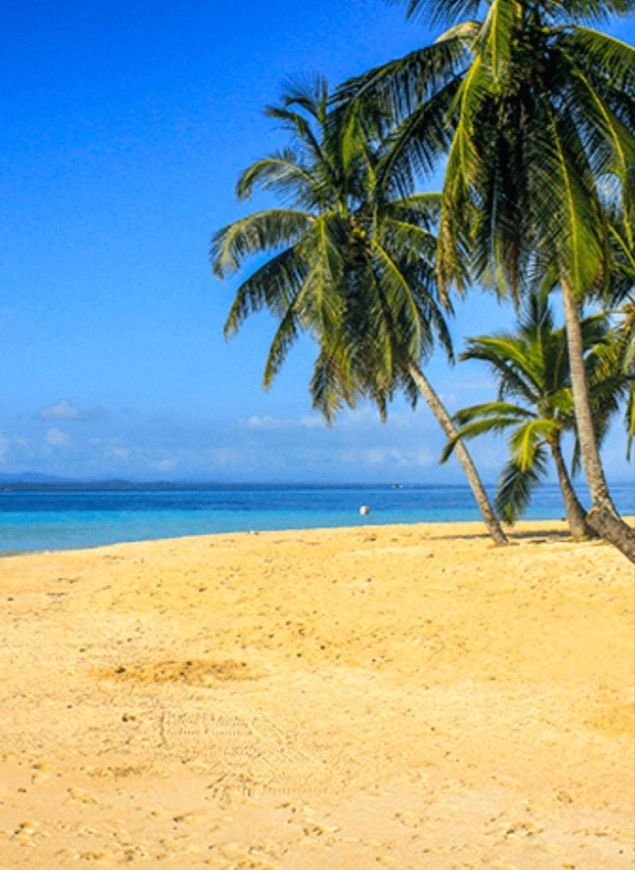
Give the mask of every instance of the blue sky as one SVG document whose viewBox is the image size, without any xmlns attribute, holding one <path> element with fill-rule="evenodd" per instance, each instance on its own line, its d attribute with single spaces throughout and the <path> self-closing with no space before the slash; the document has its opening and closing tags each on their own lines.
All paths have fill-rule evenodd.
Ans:
<svg viewBox="0 0 635 870">
<path fill-rule="evenodd" d="M 239 172 L 260 156 L 284 144 L 284 138 L 262 114 L 262 107 L 278 99 L 284 79 L 308 72 L 324 72 L 333 84 L 420 45 L 430 37 L 420 23 L 405 23 L 402 8 L 376 0 L 332 0 L 229 3 L 132 0 L 126 4 L 69 0 L 4 0 L 0 5 L 3 35 L 0 151 L 0 340 L 3 351 L 0 414 L 0 474 L 33 471 L 82 478 L 252 480 L 460 482 L 462 476 L 453 462 L 440 468 L 436 461 L 444 441 L 428 411 L 397 401 L 385 426 L 368 407 L 344 414 L 330 430 L 311 411 L 308 389 L 313 350 L 308 340 L 300 343 L 269 393 L 261 388 L 262 368 L 273 324 L 265 316 L 252 319 L 232 342 L 224 341 L 221 330 L 237 282 L 220 283 L 211 276 L 206 252 L 212 232 L 250 209 L 234 200 L 233 187 Z M 474 363 L 452 369 L 436 356 L 429 365 L 429 376 L 451 409 L 493 396 L 486 372 Z M 510 324 L 511 314 L 486 295 L 475 293 L 458 310 L 452 332 L 459 350 L 463 337 Z M 631 473 L 624 459 L 624 438 L 618 425 L 606 445 L 605 456 L 609 477 L 624 480 Z M 490 441 L 473 450 L 486 480 L 496 479 L 504 446 Z M 631 28 L 623 22 L 612 30 L 627 39 Z"/>
</svg>

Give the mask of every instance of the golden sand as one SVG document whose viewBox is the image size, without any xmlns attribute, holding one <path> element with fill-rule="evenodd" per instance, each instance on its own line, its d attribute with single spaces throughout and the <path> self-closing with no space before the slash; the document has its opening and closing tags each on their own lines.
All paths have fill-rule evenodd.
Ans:
<svg viewBox="0 0 635 870">
<path fill-rule="evenodd" d="M 2 714 L 0 721 L 0 868 L 114 867 L 127 863 L 156 867 L 315 870 L 490 868 L 527 870 L 633 868 L 633 797 L 635 788 L 633 735 L 634 573 L 631 565 L 605 544 L 570 542 L 561 523 L 526 523 L 515 529 L 513 546 L 496 550 L 478 525 L 429 525 L 202 537 L 0 559 Z"/>
</svg>

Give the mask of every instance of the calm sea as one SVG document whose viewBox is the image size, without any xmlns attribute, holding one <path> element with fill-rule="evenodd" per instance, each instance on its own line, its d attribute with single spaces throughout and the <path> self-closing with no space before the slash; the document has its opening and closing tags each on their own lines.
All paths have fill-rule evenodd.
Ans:
<svg viewBox="0 0 635 870">
<path fill-rule="evenodd" d="M 90 486 L 0 487 L 0 551 L 26 551 L 80 548 L 120 542 L 229 532 L 427 522 L 467 521 L 480 519 L 471 493 L 466 486 L 365 486 L 257 485 L 169 486 Z M 526 519 L 558 518 L 564 515 L 558 487 L 546 485 L 537 490 Z M 635 514 L 635 488 L 627 483 L 611 487 L 615 500 L 622 513 Z M 368 505 L 371 511 L 364 517 L 358 512 L 361 505 Z"/>
</svg>

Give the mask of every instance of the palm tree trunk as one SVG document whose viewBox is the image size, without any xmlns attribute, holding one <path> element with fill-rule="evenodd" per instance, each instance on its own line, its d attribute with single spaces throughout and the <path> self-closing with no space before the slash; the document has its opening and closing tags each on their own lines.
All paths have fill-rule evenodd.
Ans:
<svg viewBox="0 0 635 870">
<path fill-rule="evenodd" d="M 574 538 L 580 539 L 596 537 L 596 533 L 589 525 L 586 519 L 586 512 L 579 500 L 571 482 L 562 454 L 559 441 L 554 441 L 549 444 L 555 462 L 560 486 L 562 492 L 565 509 L 570 530 Z"/>
<path fill-rule="evenodd" d="M 464 472 L 487 528 L 494 542 L 499 546 L 508 544 L 508 540 L 495 514 L 470 455 L 463 442 L 459 440 L 456 444 L 455 452 Z M 432 411 L 448 439 L 455 437 L 457 432 L 450 416 L 438 396 L 421 370 L 412 364 L 409 368 L 409 373 L 421 394 Z"/>
<path fill-rule="evenodd" d="M 566 329 L 572 388 L 578 437 L 585 474 L 593 502 L 593 506 L 587 517 L 588 524 L 605 540 L 612 544 L 630 560 L 635 563 L 635 531 L 620 518 L 610 496 L 600 458 L 594 426 L 584 362 L 584 351 L 578 304 L 571 288 L 565 280 L 561 284 L 566 323 Z"/>
</svg>

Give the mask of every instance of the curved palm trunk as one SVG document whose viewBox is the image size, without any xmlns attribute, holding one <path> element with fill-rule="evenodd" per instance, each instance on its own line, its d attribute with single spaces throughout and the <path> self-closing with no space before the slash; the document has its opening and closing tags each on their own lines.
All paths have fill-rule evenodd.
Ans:
<svg viewBox="0 0 635 870">
<path fill-rule="evenodd" d="M 503 545 L 508 544 L 508 540 L 495 514 L 470 455 L 464 443 L 460 440 L 456 442 L 455 452 L 470 486 L 486 526 L 492 538 L 497 545 Z M 438 396 L 421 370 L 412 364 L 409 368 L 409 373 L 443 430 L 448 440 L 454 438 L 457 432 L 450 416 Z"/>
<path fill-rule="evenodd" d="M 563 458 L 559 442 L 555 441 L 549 443 L 556 467 L 558 478 L 563 497 L 569 528 L 574 538 L 580 539 L 596 537 L 596 532 L 591 528 L 586 519 L 586 511 L 580 502 L 574 489 Z"/>
<path fill-rule="evenodd" d="M 579 306 L 571 288 L 566 281 L 561 282 L 566 324 L 566 331 L 574 406 L 578 436 L 585 475 L 593 502 L 593 506 L 587 517 L 588 524 L 605 540 L 612 544 L 630 560 L 635 563 L 635 531 L 620 518 L 610 496 L 601 462 L 596 438 L 585 370 L 583 342 L 579 316 Z"/>
</svg>

